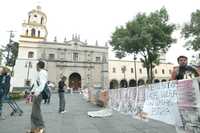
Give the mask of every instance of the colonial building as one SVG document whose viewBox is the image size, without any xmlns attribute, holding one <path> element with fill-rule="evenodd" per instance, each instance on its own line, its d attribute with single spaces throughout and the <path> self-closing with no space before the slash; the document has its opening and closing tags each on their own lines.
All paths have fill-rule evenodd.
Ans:
<svg viewBox="0 0 200 133">
<path fill-rule="evenodd" d="M 147 73 L 146 68 L 144 68 L 141 62 L 137 61 L 131 61 L 113 60 L 109 60 L 109 86 L 112 90 L 112 88 L 127 87 L 133 87 L 137 85 L 135 84 L 141 85 L 146 83 L 147 81 Z M 161 63 L 160 65 L 156 66 L 153 70 L 153 82 L 162 82 L 170 80 L 172 70 L 174 65 L 170 63 Z"/>
<path fill-rule="evenodd" d="M 108 46 L 98 46 L 97 42 L 94 46 L 81 41 L 79 35 L 73 35 L 72 39 L 68 41 L 65 40 L 63 43 L 58 43 L 55 38 L 54 42 L 49 42 L 45 39 L 47 39 L 48 32 L 46 27 L 47 17 L 41 10 L 40 6 L 36 7 L 38 8 L 29 12 L 28 15 L 27 21 L 22 24 L 23 30 L 20 39 L 18 59 L 16 61 L 16 65 L 14 69 L 14 86 L 18 87 L 23 86 L 30 85 L 33 83 L 36 72 L 36 64 L 38 60 L 42 60 L 46 62 L 46 68 L 48 71 L 49 76 L 49 80 L 55 83 L 59 81 L 62 76 L 67 76 L 67 85 L 72 88 L 77 89 L 83 87 L 90 87 L 97 86 L 108 87 Z"/>
<path fill-rule="evenodd" d="M 82 42 L 79 35 L 73 35 L 70 41 L 65 40 L 61 43 L 54 39 L 54 42 L 47 41 L 48 30 L 46 26 L 47 20 L 47 16 L 41 11 L 41 7 L 39 5 L 37 8 L 29 12 L 27 19 L 22 25 L 22 32 L 20 38 L 19 50 L 18 57 L 14 70 L 14 86 L 18 87 L 30 85 L 33 83 L 36 72 L 36 64 L 38 60 L 42 60 L 46 62 L 46 68 L 48 71 L 49 77 L 49 81 L 56 83 L 59 81 L 62 76 L 66 76 L 67 80 L 66 82 L 68 86 L 75 89 L 87 87 L 92 87 L 96 86 L 106 88 L 115 88 L 122 87 L 135 86 L 137 82 L 139 85 L 145 83 L 147 79 L 146 69 L 142 67 L 142 63 L 138 61 L 134 62 L 135 61 L 108 60 L 108 46 L 98 46 L 98 42 L 94 45 L 90 45 L 86 42 Z M 171 64 L 163 63 L 165 58 L 162 58 L 162 64 L 154 68 L 154 81 L 156 82 L 169 80 L 169 79 L 173 65 Z"/>
</svg>

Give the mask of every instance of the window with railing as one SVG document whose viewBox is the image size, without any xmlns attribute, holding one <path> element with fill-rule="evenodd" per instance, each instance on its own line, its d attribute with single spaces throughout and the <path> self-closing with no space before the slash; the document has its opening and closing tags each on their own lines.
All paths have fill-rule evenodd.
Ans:
<svg viewBox="0 0 200 133">
<path fill-rule="evenodd" d="M 131 69 L 131 73 L 135 72 L 134 71 L 132 67 Z"/>
<path fill-rule="evenodd" d="M 34 52 L 30 51 L 29 53 L 28 51 L 28 58 L 33 58 L 34 56 Z"/>
<path fill-rule="evenodd" d="M 157 74 L 157 69 L 155 69 L 155 74 Z"/>
<path fill-rule="evenodd" d="M 61 50 L 60 55 L 60 59 L 65 59 L 65 52 L 62 52 Z"/>
<path fill-rule="evenodd" d="M 162 70 L 162 74 L 165 74 L 165 72 L 163 68 Z"/>
<path fill-rule="evenodd" d="M 78 61 L 78 53 L 73 53 L 73 61 Z"/>
<path fill-rule="evenodd" d="M 101 58 L 100 57 L 96 57 L 96 62 L 100 62 L 101 60 Z"/>
<path fill-rule="evenodd" d="M 55 54 L 49 54 L 49 60 L 54 60 L 55 58 Z"/>
<path fill-rule="evenodd" d="M 139 71 L 141 75 L 142 73 L 142 69 L 140 67 Z"/>
<path fill-rule="evenodd" d="M 111 72 L 116 73 L 116 68 L 113 67 L 113 71 Z"/>
</svg>

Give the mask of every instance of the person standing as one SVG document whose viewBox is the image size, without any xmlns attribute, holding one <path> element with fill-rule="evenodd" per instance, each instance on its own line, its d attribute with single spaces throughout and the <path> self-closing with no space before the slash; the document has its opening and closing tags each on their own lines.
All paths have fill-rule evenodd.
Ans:
<svg viewBox="0 0 200 133">
<path fill-rule="evenodd" d="M 46 90 L 48 95 L 44 100 L 44 104 L 50 104 L 51 92 L 51 87 L 49 86 L 50 82 L 51 81 L 47 81 L 47 90 Z"/>
<path fill-rule="evenodd" d="M 8 95 L 10 91 L 11 84 L 10 81 L 11 83 L 10 69 L 6 67 L 4 67 L 3 72 L 4 80 L 4 84 L 5 96 L 9 96 Z"/>
<path fill-rule="evenodd" d="M 11 76 L 9 74 L 10 70 L 6 67 L 0 67 L 0 118 L 1 120 L 6 119 L 2 116 L 3 100 L 7 99 L 10 88 L 10 82 Z"/>
<path fill-rule="evenodd" d="M 3 99 L 5 92 L 4 88 L 3 85 L 4 87 L 3 82 L 3 77 L 4 79 L 3 71 L 3 67 L 0 67 L 0 120 L 4 120 L 5 119 L 2 114 L 3 110 L 2 112 L 3 108 Z"/>
<path fill-rule="evenodd" d="M 45 127 L 41 111 L 41 107 L 42 97 L 41 93 L 43 90 L 48 80 L 48 74 L 46 70 L 44 69 L 45 67 L 45 63 L 43 61 L 39 61 L 37 64 L 37 76 L 35 82 L 33 86 L 33 90 L 32 88 L 31 93 L 33 96 L 33 100 L 31 116 L 31 130 L 26 133 L 44 133 L 44 129 Z"/>
<path fill-rule="evenodd" d="M 64 75 L 59 82 L 58 84 L 58 88 L 59 100 L 59 113 L 63 114 L 64 113 L 66 112 L 65 107 L 65 91 L 66 83 L 65 85 L 66 78 Z"/>
<path fill-rule="evenodd" d="M 188 65 L 188 58 L 185 56 L 179 56 L 177 59 L 177 61 L 179 65 L 179 66 L 174 67 L 174 68 L 171 75 L 171 80 L 178 80 L 192 78 L 200 76 L 200 71 L 196 70 L 198 69 L 192 66 Z"/>
</svg>

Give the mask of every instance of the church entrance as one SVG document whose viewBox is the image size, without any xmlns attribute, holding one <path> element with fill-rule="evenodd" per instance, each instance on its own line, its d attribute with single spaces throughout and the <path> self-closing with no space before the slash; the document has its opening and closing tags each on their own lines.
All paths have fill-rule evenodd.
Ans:
<svg viewBox="0 0 200 133">
<path fill-rule="evenodd" d="M 81 77 L 79 73 L 72 73 L 69 77 L 69 87 L 74 89 L 72 90 L 74 91 L 79 91 L 79 90 L 81 87 Z"/>
</svg>

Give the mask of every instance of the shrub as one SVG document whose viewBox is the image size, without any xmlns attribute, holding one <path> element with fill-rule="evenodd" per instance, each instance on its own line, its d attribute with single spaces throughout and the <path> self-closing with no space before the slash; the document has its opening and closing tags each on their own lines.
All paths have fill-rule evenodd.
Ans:
<svg viewBox="0 0 200 133">
<path fill-rule="evenodd" d="M 11 98 L 11 99 L 16 100 L 22 99 L 24 95 L 23 92 L 19 91 L 15 91 L 9 94 Z"/>
</svg>

